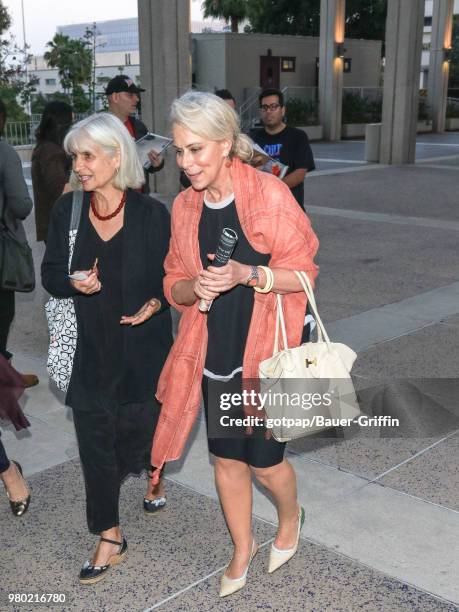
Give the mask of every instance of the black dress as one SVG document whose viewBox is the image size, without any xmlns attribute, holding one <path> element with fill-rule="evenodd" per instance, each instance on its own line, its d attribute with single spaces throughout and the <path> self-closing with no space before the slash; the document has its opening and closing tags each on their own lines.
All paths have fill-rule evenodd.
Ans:
<svg viewBox="0 0 459 612">
<path fill-rule="evenodd" d="M 265 468 L 282 462 L 286 443 L 280 443 L 272 438 L 266 440 L 264 427 L 255 429 L 251 435 L 246 435 L 246 428 L 221 428 L 219 418 L 223 414 L 215 399 L 221 393 L 240 392 L 241 386 L 243 357 L 254 304 L 254 289 L 238 285 L 216 299 L 207 315 L 208 343 L 203 381 L 203 395 L 207 426 L 209 451 L 217 457 L 240 460 L 254 467 Z M 239 240 L 231 258 L 243 264 L 254 265 L 268 265 L 270 255 L 260 253 L 254 250 L 243 233 L 234 200 L 218 205 L 204 205 L 199 227 L 199 240 L 201 260 L 204 267 L 210 265 L 206 254 L 215 252 L 217 242 L 223 228 L 227 227 L 236 231 Z M 243 411 L 237 409 L 230 412 L 230 417 L 244 417 Z"/>
</svg>

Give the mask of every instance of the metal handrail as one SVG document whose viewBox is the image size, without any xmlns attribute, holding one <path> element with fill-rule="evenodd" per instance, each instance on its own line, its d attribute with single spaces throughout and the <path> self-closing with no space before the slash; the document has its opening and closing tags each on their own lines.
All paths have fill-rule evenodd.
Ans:
<svg viewBox="0 0 459 612">
<path fill-rule="evenodd" d="M 247 100 L 240 105 L 239 110 L 239 114 L 242 115 L 248 108 L 252 106 L 255 101 L 259 99 L 258 98 L 261 89 L 260 87 L 258 92 L 257 92 Z"/>
<path fill-rule="evenodd" d="M 4 132 L 4 138 L 6 142 L 12 146 L 16 146 L 35 145 L 35 130 L 36 124 L 29 122 L 12 122 L 8 121 L 5 125 Z"/>
</svg>

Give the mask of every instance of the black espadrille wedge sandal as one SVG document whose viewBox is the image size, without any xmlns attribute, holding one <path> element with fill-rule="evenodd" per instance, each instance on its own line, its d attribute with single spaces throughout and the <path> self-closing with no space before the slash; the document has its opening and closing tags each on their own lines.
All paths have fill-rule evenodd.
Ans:
<svg viewBox="0 0 459 612">
<path fill-rule="evenodd" d="M 102 580 L 106 575 L 110 567 L 118 564 L 123 561 L 126 556 L 127 550 L 127 542 L 125 538 L 120 542 L 102 537 L 99 537 L 101 541 L 117 545 L 121 548 L 118 553 L 110 557 L 106 565 L 98 566 L 93 565 L 88 561 L 84 562 L 80 572 L 79 579 L 80 583 L 85 585 L 94 584 Z"/>
</svg>

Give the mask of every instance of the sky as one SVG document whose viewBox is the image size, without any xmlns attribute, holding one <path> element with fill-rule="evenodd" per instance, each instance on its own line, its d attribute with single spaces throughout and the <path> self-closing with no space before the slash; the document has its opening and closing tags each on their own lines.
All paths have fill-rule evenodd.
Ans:
<svg viewBox="0 0 459 612">
<path fill-rule="evenodd" d="M 112 0 L 23 0 L 25 19 L 26 39 L 31 48 L 29 52 L 38 55 L 43 55 L 46 43 L 53 38 L 58 25 L 135 17 L 137 16 L 137 0 L 124 0 L 116 2 Z M 17 43 L 22 47 L 23 39 L 21 0 L 2 0 L 14 22 L 10 30 L 15 35 Z M 191 20 L 201 20 L 201 0 L 191 0 Z"/>
</svg>

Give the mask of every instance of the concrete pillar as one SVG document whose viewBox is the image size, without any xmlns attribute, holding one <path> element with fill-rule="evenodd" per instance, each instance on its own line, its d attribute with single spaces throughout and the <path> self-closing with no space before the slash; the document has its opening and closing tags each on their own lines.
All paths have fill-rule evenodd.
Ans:
<svg viewBox="0 0 459 612">
<path fill-rule="evenodd" d="M 139 41 L 140 57 L 140 74 L 142 87 L 147 90 L 142 95 L 142 118 L 148 129 L 161 135 L 169 135 L 168 119 L 171 102 L 191 87 L 190 19 L 190 0 L 138 0 Z M 169 155 L 164 169 L 149 178 L 152 189 L 163 194 L 175 194 L 179 191 L 178 172 L 173 156 Z"/>
<path fill-rule="evenodd" d="M 365 133 L 365 160 L 369 162 L 378 163 L 379 161 L 380 148 L 381 132 L 381 123 L 373 123 L 371 124 L 366 124 Z"/>
<path fill-rule="evenodd" d="M 432 128 L 434 132 L 443 132 L 445 128 L 446 107 L 449 71 L 449 63 L 445 58 L 445 49 L 450 49 L 452 41 L 453 12 L 454 0 L 434 0 L 433 7 L 431 45 L 428 81 L 428 104 L 432 114 Z"/>
<path fill-rule="evenodd" d="M 343 72 L 343 58 L 337 56 L 337 45 L 344 43 L 345 13 L 345 0 L 321 0 L 320 17 L 319 79 L 319 114 L 325 140 L 336 141 L 341 140 L 342 96 Z"/>
<path fill-rule="evenodd" d="M 384 81 L 380 162 L 388 164 L 414 163 L 416 138 L 419 94 L 420 68 L 424 14 L 424 0 L 389 0 L 386 27 L 386 63 L 384 73 Z"/>
</svg>

